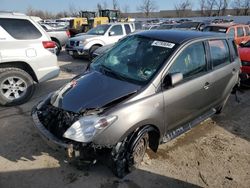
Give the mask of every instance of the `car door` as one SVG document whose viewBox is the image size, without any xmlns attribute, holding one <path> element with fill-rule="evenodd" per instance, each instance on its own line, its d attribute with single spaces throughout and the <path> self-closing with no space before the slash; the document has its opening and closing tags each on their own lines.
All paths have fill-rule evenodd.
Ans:
<svg viewBox="0 0 250 188">
<path fill-rule="evenodd" d="M 121 24 L 116 24 L 118 25 L 114 25 L 109 29 L 108 34 L 108 40 L 104 41 L 107 43 L 105 44 L 110 44 L 115 43 L 124 36 L 125 36 L 124 30 Z"/>
<path fill-rule="evenodd" d="M 236 26 L 237 35 L 235 36 L 237 36 L 235 41 L 237 42 L 235 43 L 239 45 L 243 40 L 244 42 L 244 31 L 242 26 L 238 26 L 237 28 Z"/>
<path fill-rule="evenodd" d="M 211 79 L 210 84 L 210 88 L 213 92 L 210 94 L 210 98 L 214 101 L 210 104 L 214 106 L 215 106 L 222 102 L 225 98 L 225 97 L 231 93 L 232 87 L 236 84 L 238 77 L 239 66 L 240 66 L 239 60 L 237 56 L 233 59 L 229 57 L 233 55 L 231 54 L 230 53 L 229 46 L 227 40 L 219 39 L 216 40 L 209 40 L 208 43 L 210 53 L 210 57 L 212 66 L 212 70 L 209 74 Z M 233 43 L 233 41 L 230 42 Z"/>
<path fill-rule="evenodd" d="M 184 124 L 194 119 L 208 110 L 209 103 L 211 102 L 209 98 L 210 90 L 208 86 L 210 81 L 207 70 L 208 68 L 206 56 L 206 52 L 205 47 L 203 42 L 197 42 L 188 46 L 183 50 L 177 56 L 173 61 L 165 76 L 175 73 L 183 73 L 183 79 L 180 83 L 173 87 L 165 89 L 163 92 L 165 109 L 164 111 L 165 115 L 165 119 L 167 130 L 169 130 Z"/>
</svg>

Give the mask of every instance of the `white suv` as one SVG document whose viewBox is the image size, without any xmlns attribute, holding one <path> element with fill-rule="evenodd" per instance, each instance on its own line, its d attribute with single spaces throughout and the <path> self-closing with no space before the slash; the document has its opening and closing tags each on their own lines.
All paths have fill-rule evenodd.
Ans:
<svg viewBox="0 0 250 188">
<path fill-rule="evenodd" d="M 16 105 L 24 103 L 32 96 L 35 87 L 34 82 L 39 83 L 58 76 L 60 70 L 57 63 L 57 56 L 53 53 L 55 50 L 55 44 L 41 26 L 29 17 L 23 14 L 15 13 L 0 12 L 0 104 L 5 106 Z"/>
</svg>

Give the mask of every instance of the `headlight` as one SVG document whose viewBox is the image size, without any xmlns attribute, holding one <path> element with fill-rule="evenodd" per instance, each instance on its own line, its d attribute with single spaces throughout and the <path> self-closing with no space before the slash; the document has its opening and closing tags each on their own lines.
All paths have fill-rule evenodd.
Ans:
<svg viewBox="0 0 250 188">
<path fill-rule="evenodd" d="M 88 116 L 84 117 L 77 121 L 64 133 L 63 137 L 76 141 L 81 142 L 90 142 L 93 140 L 94 136 L 100 133 L 106 128 L 116 121 L 117 120 L 117 116 L 103 116 L 91 115 L 93 116 Z"/>
</svg>

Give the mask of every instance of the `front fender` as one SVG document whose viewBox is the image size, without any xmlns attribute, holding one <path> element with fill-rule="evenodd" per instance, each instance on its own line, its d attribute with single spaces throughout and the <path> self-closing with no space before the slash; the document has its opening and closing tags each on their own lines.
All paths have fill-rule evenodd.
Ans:
<svg viewBox="0 0 250 188">
<path fill-rule="evenodd" d="M 103 46 L 107 44 L 103 41 L 99 39 L 94 39 L 90 41 L 84 46 L 84 50 L 88 50 L 94 45 L 98 45 Z"/>
<path fill-rule="evenodd" d="M 114 145 L 119 142 L 123 140 L 131 133 L 137 130 L 137 129 L 146 125 L 152 125 L 156 127 L 159 131 L 161 138 L 165 131 L 163 113 L 164 115 L 164 108 L 163 97 L 161 93 L 157 94 L 153 95 L 140 100 L 124 104 L 118 109 L 111 112 L 112 116 L 113 115 L 119 116 L 116 122 L 115 122 L 109 127 L 99 135 L 94 138 L 94 143 L 100 145 Z"/>
</svg>

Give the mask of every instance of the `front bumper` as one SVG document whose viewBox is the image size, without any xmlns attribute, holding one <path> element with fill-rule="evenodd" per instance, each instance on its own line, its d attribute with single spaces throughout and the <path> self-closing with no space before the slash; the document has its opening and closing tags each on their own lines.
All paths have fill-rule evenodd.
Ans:
<svg viewBox="0 0 250 188">
<path fill-rule="evenodd" d="M 72 56 L 89 56 L 89 50 L 87 49 L 82 48 L 84 47 L 71 47 L 67 45 L 65 49 L 66 49 L 67 53 Z"/>
<path fill-rule="evenodd" d="M 71 143 L 66 143 L 56 137 L 46 129 L 42 123 L 40 121 L 38 115 L 39 112 L 38 112 L 36 107 L 34 107 L 32 111 L 32 116 L 34 124 L 34 128 L 35 127 L 42 138 L 50 147 L 56 150 L 63 152 L 67 152 L 67 156 L 70 158 L 74 157 L 78 157 L 80 156 L 80 152 L 78 148 L 77 150 L 78 147 Z"/>
</svg>

